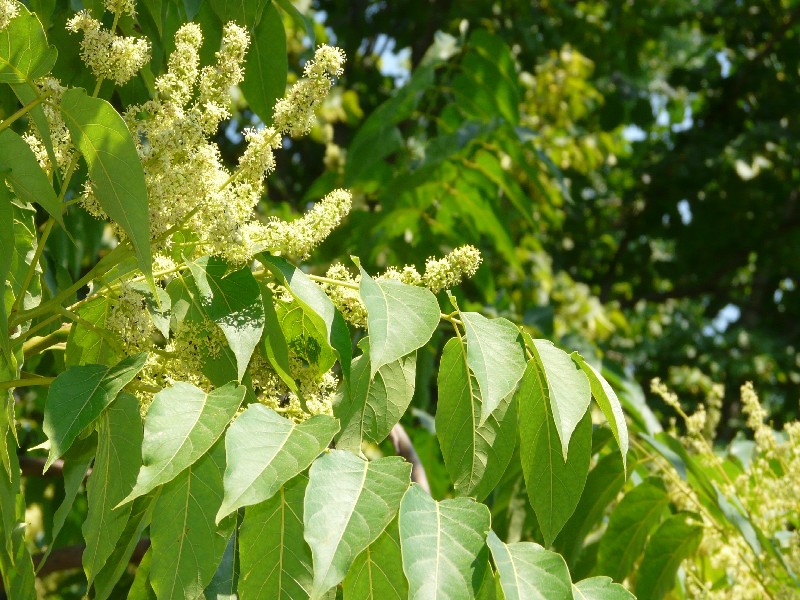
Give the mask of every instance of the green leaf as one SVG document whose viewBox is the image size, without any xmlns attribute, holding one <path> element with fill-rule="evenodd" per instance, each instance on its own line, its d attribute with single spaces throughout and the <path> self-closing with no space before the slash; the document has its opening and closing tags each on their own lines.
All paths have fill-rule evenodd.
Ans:
<svg viewBox="0 0 800 600">
<path fill-rule="evenodd" d="M 571 436 L 574 430 L 587 411 L 591 398 L 591 392 L 588 378 L 575 364 L 565 352 L 557 348 L 549 340 L 533 340 L 531 349 L 538 362 L 539 370 L 544 379 L 544 385 L 548 391 L 549 403 L 561 446 L 563 456 L 566 461 Z"/>
<path fill-rule="evenodd" d="M 455 491 L 460 495 L 469 495 L 481 500 L 491 492 L 500 480 L 513 454 L 516 443 L 517 419 L 517 405 L 510 393 L 484 422 L 480 424 L 482 397 L 476 379 L 467 369 L 467 354 L 460 339 L 452 338 L 447 343 L 443 351 L 438 374 L 438 401 L 436 413 L 436 430 L 446 467 L 454 484 Z"/>
<path fill-rule="evenodd" d="M 289 347 L 295 356 L 314 366 L 319 374 L 323 373 L 331 368 L 336 360 L 336 355 L 326 339 L 324 324 L 318 316 L 303 309 L 302 305 L 296 301 L 285 302 L 279 300 L 276 311 L 281 329 Z"/>
<path fill-rule="evenodd" d="M 404 572 L 409 584 L 409 600 L 464 600 L 474 597 L 482 582 L 487 560 L 478 558 L 485 550 L 486 536 L 490 529 L 490 513 L 486 506 L 467 498 L 450 499 L 437 502 L 416 484 L 411 486 L 404 496 L 400 507 L 399 526 Z"/>
<path fill-rule="evenodd" d="M 291 375 L 291 367 L 289 361 L 289 350 L 285 336 L 281 328 L 278 316 L 275 309 L 272 292 L 265 285 L 261 289 L 265 315 L 264 353 L 271 366 L 290 390 L 299 395 L 300 391 L 296 382 Z"/>
<path fill-rule="evenodd" d="M 405 413 L 414 395 L 417 353 L 414 352 L 380 368 L 374 378 L 370 377 L 369 350 L 368 337 L 359 344 L 364 352 L 352 361 L 350 386 L 342 386 L 343 390 L 340 401 L 334 405 L 334 414 L 341 422 L 342 428 L 337 438 L 337 448 L 348 449 L 356 453 L 360 452 L 362 441 L 380 443 L 388 436 L 394 426 Z"/>
<path fill-rule="evenodd" d="M 246 507 L 240 533 L 241 576 L 239 586 L 241 600 L 257 600 L 261 598 L 269 598 L 277 600 L 291 600 L 308 597 L 311 593 L 312 579 L 312 561 L 311 552 L 303 537 L 303 507 L 308 478 L 301 474 L 289 481 L 272 498 L 260 504 Z"/>
<path fill-rule="evenodd" d="M 131 491 L 136 480 L 136 474 L 141 464 L 142 428 L 138 399 L 129 393 L 121 393 L 115 402 L 103 412 L 98 420 L 98 445 L 94 465 L 87 484 L 88 511 L 82 530 L 87 545 L 82 557 L 82 562 L 89 586 L 113 552 L 127 524 L 131 509 L 131 505 L 114 508 Z"/>
<path fill-rule="evenodd" d="M 112 402 L 123 387 L 133 380 L 143 367 L 147 357 L 145 352 L 125 358 L 113 366 L 94 365 L 70 366 L 56 378 L 50 386 L 44 410 L 43 430 L 50 441 L 50 452 L 44 467 L 45 471 L 67 451 L 77 436 L 97 419 L 103 410 Z"/>
<path fill-rule="evenodd" d="M 600 407 L 618 444 L 622 458 L 623 467 L 626 463 L 626 458 L 629 444 L 627 426 L 620 402 L 614 390 L 601 374 L 585 361 L 579 353 L 573 352 L 571 357 L 585 373 L 589 381 L 592 395 Z"/>
<path fill-rule="evenodd" d="M 552 402 L 548 402 L 549 391 L 544 377 L 534 359 L 530 360 L 517 395 L 520 418 L 520 455 L 528 494 L 541 528 L 545 543 L 549 546 L 574 512 L 583 492 L 589 468 L 591 454 L 592 432 L 591 415 L 587 410 L 575 429 L 568 451 L 566 462 L 563 457 L 556 428 L 550 408 Z"/>
<path fill-rule="evenodd" d="M 211 0 L 210 4 L 216 13 L 223 22 L 234 21 L 248 29 L 252 29 L 259 21 L 265 6 L 270 0 Z M 283 51 L 285 55 L 285 48 Z"/>
<path fill-rule="evenodd" d="M 9 169 L 5 177 L 19 199 L 25 202 L 40 204 L 64 228 L 62 208 L 49 181 L 47 176 L 40 166 L 29 145 L 17 134 L 10 129 L 6 129 L 0 133 L 0 170 Z"/>
<path fill-rule="evenodd" d="M 38 246 L 38 236 L 35 222 L 36 210 L 32 207 L 12 202 L 14 241 L 12 254 L 11 267 L 7 276 L 6 299 L 6 309 L 10 309 L 9 290 L 14 300 L 18 297 L 21 291 L 23 281 L 31 266 L 31 260 Z M 21 302 L 22 308 L 28 310 L 39 305 L 42 297 L 41 280 L 42 269 L 40 265 L 35 265 L 35 274 Z"/>
<path fill-rule="evenodd" d="M 239 530 L 235 525 L 233 531 L 219 564 L 210 583 L 204 590 L 204 600 L 238 600 L 237 592 L 239 575 L 239 551 L 238 544 Z M 237 517 L 237 522 L 241 523 L 243 511 Z"/>
<path fill-rule="evenodd" d="M 17 446 L 13 431 L 10 427 L 3 432 L 3 437 L 0 441 L 9 457 L 10 477 L 4 472 L 0 471 L 0 573 L 5 590 L 9 598 L 16 600 L 34 600 L 37 596 L 34 584 L 33 566 L 24 537 L 25 525 L 21 522 L 24 518 L 24 498 L 21 486 L 21 474 L 17 454 Z"/>
<path fill-rule="evenodd" d="M 522 542 L 505 544 L 490 530 L 487 541 L 496 566 L 505 600 L 572 600 L 571 578 L 565 560 L 558 554 L 547 550 L 538 544 L 531 542 Z"/>
<path fill-rule="evenodd" d="M 220 442 L 199 460 L 185 469 L 164 487 L 156 501 L 150 528 L 153 557 L 150 580 L 158 598 L 200 598 L 211 580 L 224 553 L 235 523 L 235 517 L 230 517 L 217 526 L 214 518 L 223 497 L 224 445 Z"/>
<path fill-rule="evenodd" d="M 217 441 L 237 411 L 245 395 L 245 388 L 233 382 L 207 393 L 189 383 L 177 382 L 173 386 L 157 393 L 149 407 L 144 423 L 144 440 L 142 446 L 142 465 L 134 488 L 122 502 L 127 502 L 147 493 L 156 487 L 169 482 L 203 456 Z"/>
<path fill-rule="evenodd" d="M 120 348 L 114 339 L 114 334 L 105 329 L 105 322 L 111 308 L 110 300 L 102 295 L 89 301 L 77 310 L 77 314 L 81 317 L 81 321 L 73 323 L 69 333 L 66 346 L 65 359 L 67 365 L 104 364 L 115 364 L 120 358 Z M 87 326 L 92 324 L 94 328 Z"/>
<path fill-rule="evenodd" d="M 336 351 L 345 379 L 349 380 L 352 350 L 349 330 L 343 318 L 324 291 L 304 274 L 301 270 L 295 267 L 282 258 L 271 256 L 267 254 L 260 254 L 256 258 L 270 269 L 277 279 L 288 288 L 290 292 L 309 318 L 315 321 L 321 320 L 327 333 L 327 339 L 330 346 Z"/>
<path fill-rule="evenodd" d="M 182 276 L 179 272 L 175 279 L 168 284 L 167 289 L 172 305 L 171 321 L 170 326 L 175 331 L 179 331 L 181 322 L 192 323 L 205 330 L 208 325 L 206 316 L 200 300 L 200 294 L 191 276 Z M 214 386 L 221 386 L 238 379 L 236 359 L 232 351 L 228 346 L 224 346 L 212 355 L 204 344 L 198 349 L 201 355 L 201 371 Z"/>
<path fill-rule="evenodd" d="M 130 284 L 130 288 L 143 295 L 151 320 L 158 331 L 167 339 L 169 338 L 169 327 L 171 316 L 171 299 L 169 295 L 162 287 L 158 286 L 152 289 L 147 282 L 135 282 Z"/>
<path fill-rule="evenodd" d="M 51 165 L 56 165 L 55 170 L 57 174 L 57 160 L 54 151 L 51 136 L 49 130 L 50 126 L 41 103 L 31 109 L 29 113 L 29 118 L 34 124 L 39 137 L 42 141 L 48 155 Z M 23 106 L 27 105 L 35 101 L 39 96 L 39 91 L 37 87 L 29 82 L 25 83 L 10 84 L 10 86 L 20 102 Z"/>
<path fill-rule="evenodd" d="M 83 89 L 73 88 L 64 92 L 60 108 L 74 144 L 84 156 L 97 200 L 109 217 L 123 229 L 132 243 L 141 269 L 148 277 L 152 277 L 152 262 L 150 244 L 148 197 L 143 169 L 135 146 L 125 122 L 113 106 L 104 100 L 88 96 Z"/>
<path fill-rule="evenodd" d="M 386 528 L 381 535 L 360 554 L 356 558 L 343 583 L 343 592 L 344 600 L 405 600 L 408 596 L 408 584 L 402 569 L 402 557 L 400 545 L 398 524 L 396 518 Z"/>
<path fill-rule="evenodd" d="M 58 54 L 55 48 L 48 45 L 46 36 L 39 19 L 22 4 L 18 2 L 13 3 L 19 9 L 19 13 L 4 29 L 0 30 L 0 83 L 21 83 L 32 82 L 50 72 L 55 63 Z"/>
<path fill-rule="evenodd" d="M 382 281 L 375 281 L 359 266 L 361 273 L 360 294 L 368 313 L 367 321 L 370 341 L 370 377 L 374 377 L 380 368 L 401 358 L 425 345 L 431 338 L 439 322 L 441 312 L 435 296 L 427 289 L 413 286 L 390 280 Z"/>
<path fill-rule="evenodd" d="M 274 103 L 285 94 L 288 70 L 286 35 L 281 17 L 274 4 L 269 3 L 264 10 L 262 17 L 252 34 L 252 42 L 247 54 L 245 70 L 247 76 L 240 86 L 252 111 L 258 115 L 262 122 L 268 125 L 272 122 Z"/>
<path fill-rule="evenodd" d="M 65 455 L 63 468 L 64 490 L 64 498 L 54 514 L 51 539 L 46 552 L 39 562 L 39 569 L 47 559 L 55 546 L 55 542 L 69 515 L 82 483 L 95 456 L 97 447 L 97 436 L 93 433 L 90 437 L 77 440 Z"/>
<path fill-rule="evenodd" d="M 10 532 L 12 548 L 12 554 L 6 555 L 0 551 L 0 572 L 3 576 L 4 591 L 8 593 L 8 597 L 17 600 L 34 600 L 38 597 L 35 585 L 35 578 L 31 556 L 27 549 L 25 538 L 25 525 L 21 524 Z"/>
<path fill-rule="evenodd" d="M 655 600 L 660 600 L 674 587 L 676 575 L 682 561 L 695 553 L 703 537 L 703 525 L 690 520 L 691 515 L 687 513 L 679 513 L 665 520 L 652 535 L 647 545 L 644 556 L 637 571 L 636 592 L 637 597 Z"/>
<path fill-rule="evenodd" d="M 459 314 L 466 330 L 467 362 L 478 383 L 482 400 L 480 418 L 480 423 L 484 423 L 505 398 L 513 392 L 525 371 L 525 359 L 523 350 L 519 342 L 519 331 L 513 323 L 503 318 L 489 319 L 477 313 L 463 312 Z"/>
<path fill-rule="evenodd" d="M 599 576 L 583 580 L 573 585 L 573 589 L 575 600 L 635 600 L 635 596 L 620 584 L 614 583 L 612 579 L 603 576 Z"/>
<path fill-rule="evenodd" d="M 97 574 L 94 581 L 94 600 L 105 600 L 111 595 L 117 583 L 127 569 L 131 558 L 144 530 L 150 523 L 155 503 L 153 498 L 157 493 L 138 498 L 132 505 L 129 518 L 120 538 L 121 542 L 117 546 L 107 560 L 105 565 Z"/>
<path fill-rule="evenodd" d="M 318 599 L 343 580 L 356 557 L 375 540 L 394 517 L 410 481 L 411 465 L 398 457 L 388 457 L 369 462 L 361 459 L 349 452 L 334 450 L 316 460 L 311 466 L 304 508 L 305 538 L 312 550 L 314 575 L 311 598 Z"/>
<path fill-rule="evenodd" d="M 623 581 L 631 571 L 635 562 L 644 550 L 647 537 L 661 520 L 669 505 L 669 500 L 662 481 L 655 479 L 648 479 L 627 493 L 611 514 L 606 531 L 601 539 L 598 551 L 597 572 L 606 575 L 619 582 Z"/>
<path fill-rule="evenodd" d="M 188 263 L 200 294 L 200 299 L 205 312 L 222 330 L 236 358 L 238 378 L 241 382 L 251 357 L 263 334 L 265 322 L 265 314 L 260 288 L 250 268 L 244 268 L 225 275 L 227 264 L 219 259 L 206 257 Z"/>
<path fill-rule="evenodd" d="M 615 500 L 625 482 L 625 472 L 622 463 L 617 454 L 608 454 L 599 459 L 588 475 L 585 487 L 575 511 L 560 533 L 554 544 L 555 548 L 565 559 L 570 566 L 574 566 L 582 549 L 586 537 L 601 520 L 608 505 Z"/>
<path fill-rule="evenodd" d="M 11 352 L 8 323 L 8 317 L 5 300 L 8 276 L 13 262 L 13 253 L 9 251 L 0 252 L 0 283 L 2 283 L 0 299 L 0 348 L 7 360 L 11 360 Z M 0 248 L 12 249 L 15 245 L 13 210 L 9 191 L 4 183 L 0 181 Z"/>
<path fill-rule="evenodd" d="M 155 600 L 156 597 L 150 584 L 150 575 L 152 564 L 153 551 L 151 546 L 145 553 L 137 568 L 133 583 L 127 596 L 127 600 Z"/>
<path fill-rule="evenodd" d="M 306 469 L 319 454 L 326 448 L 338 429 L 336 420 L 326 415 L 318 415 L 298 424 L 282 417 L 272 410 L 260 404 L 251 404 L 234 422 L 228 430 L 225 437 L 226 455 L 226 469 L 224 477 L 224 499 L 217 515 L 217 522 L 240 507 L 257 504 L 272 497 L 287 481 Z"/>
<path fill-rule="evenodd" d="M 310 47 L 316 47 L 316 41 L 314 27 L 312 21 L 301 13 L 290 0 L 275 0 L 275 3 L 290 16 L 299 32 L 304 30 L 310 41 Z"/>
</svg>

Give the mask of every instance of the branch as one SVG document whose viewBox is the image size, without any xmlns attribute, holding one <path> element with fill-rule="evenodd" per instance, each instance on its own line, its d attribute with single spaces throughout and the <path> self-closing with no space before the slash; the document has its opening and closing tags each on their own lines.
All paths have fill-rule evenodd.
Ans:
<svg viewBox="0 0 800 600">
<path fill-rule="evenodd" d="M 74 545 L 54 549 L 50 554 L 47 560 L 37 574 L 38 578 L 56 572 L 82 568 L 82 556 L 85 549 L 85 545 Z M 141 562 L 142 558 L 147 550 L 150 546 L 150 538 L 143 538 L 137 543 L 129 560 L 130 564 L 137 565 Z M 32 556 L 32 561 L 35 569 L 38 567 L 45 553 L 39 553 Z M 2 579 L 0 579 L 0 598 L 5 599 L 6 597 Z"/>
<path fill-rule="evenodd" d="M 424 467 L 407 433 L 401 424 L 397 423 L 391 431 L 389 437 L 398 455 L 406 459 L 412 466 L 411 481 L 417 483 L 430 495 L 430 487 Z"/>
<path fill-rule="evenodd" d="M 74 545 L 54 549 L 51 553 L 38 575 L 40 577 L 56 572 L 65 570 L 82 568 L 82 556 L 85 549 L 85 545 Z M 137 544 L 129 560 L 130 564 L 138 565 L 146 551 L 150 546 L 150 538 L 143 538 Z M 34 568 L 38 567 L 44 554 L 40 553 L 32 556 Z"/>
<path fill-rule="evenodd" d="M 46 478 L 59 477 L 63 476 L 64 461 L 61 459 L 56 460 L 45 473 L 43 471 L 46 459 L 38 457 L 34 457 L 22 454 L 19 458 L 19 463 L 22 475 L 26 477 L 42 477 Z"/>
</svg>

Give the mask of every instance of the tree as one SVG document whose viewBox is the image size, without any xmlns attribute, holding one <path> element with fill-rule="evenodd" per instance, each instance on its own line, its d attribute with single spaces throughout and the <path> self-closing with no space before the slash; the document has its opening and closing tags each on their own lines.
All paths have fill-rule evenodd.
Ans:
<svg viewBox="0 0 800 600">
<path fill-rule="evenodd" d="M 0 307 L 4 401 L 0 479 L 0 574 L 9 597 L 142 597 L 343 598 L 379 597 L 632 597 L 659 598 L 682 584 L 679 568 L 691 575 L 690 593 L 712 584 L 734 593 L 757 585 L 769 596 L 795 585 L 796 557 L 779 543 L 797 536 L 797 511 L 786 494 L 798 475 L 796 422 L 777 440 L 751 387 L 741 396 L 755 440 L 749 464 L 738 445 L 723 459 L 711 449 L 719 415 L 720 390 L 692 414 L 658 381 L 652 389 L 682 419 L 685 435 L 665 433 L 630 381 L 599 365 L 597 349 L 615 347 L 614 329 L 625 325 L 621 311 L 602 306 L 578 269 L 562 264 L 574 249 L 563 233 L 584 206 L 571 197 L 589 181 L 614 181 L 616 157 L 634 158 L 621 131 L 601 119 L 602 85 L 592 82 L 592 63 L 580 51 L 561 45 L 530 74 L 518 73 L 522 51 L 509 44 L 500 17 L 458 37 L 419 31 L 408 82 L 394 94 L 376 84 L 358 95 L 331 91 L 344 70 L 344 52 L 313 38 L 326 33 L 285 0 L 232 7 L 218 2 L 137 6 L 115 0 L 74 13 L 69 6 L 31 6 L 8 0 L 0 6 L 0 81 L 5 87 L 0 153 L 4 302 Z M 720 584 L 731 564 L 712 560 L 738 551 L 744 570 Z M 304 43 L 314 49 L 296 77 L 287 67 Z M 525 308 L 542 291 L 555 310 Z M 369 113 L 343 151 L 342 143 L 365 107 Z M 303 137 L 326 143 L 324 159 Z M 561 350 L 571 339 L 586 355 Z M 264 185 L 280 164 L 276 186 Z M 61 475 L 51 486 L 40 472 Z"/>
</svg>

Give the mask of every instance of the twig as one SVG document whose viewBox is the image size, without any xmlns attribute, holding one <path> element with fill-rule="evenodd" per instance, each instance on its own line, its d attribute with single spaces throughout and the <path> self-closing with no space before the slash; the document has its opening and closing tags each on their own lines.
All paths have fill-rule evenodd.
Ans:
<svg viewBox="0 0 800 600">
<path fill-rule="evenodd" d="M 406 459 L 412 466 L 411 481 L 417 483 L 430 495 L 430 487 L 424 467 L 412 443 L 410 438 L 402 425 L 398 422 L 391 431 L 389 437 L 398 455 Z"/>
</svg>

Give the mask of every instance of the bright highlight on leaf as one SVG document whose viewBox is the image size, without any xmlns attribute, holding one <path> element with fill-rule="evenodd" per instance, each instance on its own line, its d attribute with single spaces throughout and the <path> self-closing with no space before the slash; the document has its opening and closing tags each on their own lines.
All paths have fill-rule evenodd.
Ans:
<svg viewBox="0 0 800 600">
<path fill-rule="evenodd" d="M 50 452 L 44 468 L 46 470 L 68 450 L 78 435 L 93 423 L 104 409 L 113 402 L 117 395 L 139 372 L 143 368 L 147 355 L 142 353 L 124 359 L 112 367 L 97 365 L 74 366 L 66 369 L 51 385 L 45 407 L 43 429 L 50 443 Z"/>
<path fill-rule="evenodd" d="M 88 166 L 93 191 L 100 205 L 110 218 L 121 227 L 132 243 L 142 272 L 149 277 L 152 272 L 148 202 L 148 196 L 142 166 L 127 125 L 117 111 L 105 100 L 88 96 L 81 88 L 73 88 L 64 92 L 60 108 L 74 144 L 81 152 Z"/>
<path fill-rule="evenodd" d="M 225 496 L 216 518 L 217 522 L 240 507 L 257 504 L 270 498 L 289 480 L 307 468 L 316 457 L 326 448 L 338 429 L 336 420 L 326 415 L 318 415 L 299 424 L 289 421 L 268 408 L 258 404 L 251 404 L 234 422 L 225 435 L 226 457 L 226 467 L 224 479 Z"/>
<path fill-rule="evenodd" d="M 591 398 L 589 381 L 586 375 L 578 369 L 567 353 L 556 347 L 549 340 L 533 340 L 531 350 L 536 358 L 540 375 L 543 379 L 543 385 L 547 388 L 550 408 L 560 443 L 564 459 L 566 460 L 571 437 L 574 430 L 587 411 Z"/>
<path fill-rule="evenodd" d="M 482 400 L 481 404 L 480 423 L 484 423 L 501 402 L 505 398 L 514 391 L 525 370 L 525 358 L 519 341 L 520 335 L 516 326 L 508 320 L 501 318 L 491 320 L 477 313 L 459 312 L 466 331 L 467 355 L 467 362 L 479 385 Z"/>
<path fill-rule="evenodd" d="M 375 281 L 361 268 L 360 294 L 368 313 L 368 329 L 370 340 L 370 378 L 374 377 L 379 369 L 424 346 L 431 338 L 439 322 L 440 314 L 439 306 L 435 296 L 429 290 L 393 281 Z"/>
<path fill-rule="evenodd" d="M 404 571 L 409 584 L 409 600 L 457 600 L 474 597 L 479 587 L 487 565 L 485 554 L 480 558 L 485 549 L 486 537 L 490 529 L 490 515 L 487 507 L 467 498 L 451 499 L 437 502 L 417 485 L 411 485 L 400 504 L 399 527 Z"/>
<path fill-rule="evenodd" d="M 572 600 L 572 587 L 569 570 L 564 560 L 559 554 L 552 552 L 533 542 L 522 542 L 510 544 L 503 543 L 494 532 L 490 532 L 487 541 L 496 565 L 502 590 L 506 600 Z"/>
<path fill-rule="evenodd" d="M 402 498 L 410 482 L 411 465 L 397 457 L 389 457 L 367 462 L 349 452 L 334 450 L 314 462 L 309 473 L 309 482 L 305 497 L 304 516 L 305 538 L 311 549 L 313 557 L 313 582 L 311 598 L 317 600 L 343 580 L 356 557 L 376 539 L 396 515 Z"/>
<path fill-rule="evenodd" d="M 188 383 L 176 382 L 173 386 L 156 394 L 148 410 L 144 425 L 144 438 L 142 446 L 142 466 L 137 477 L 136 486 L 122 502 L 128 502 L 151 491 L 158 486 L 168 483 L 183 471 L 206 454 L 219 438 L 237 411 L 245 395 L 245 388 L 233 382 L 208 393 Z"/>
<path fill-rule="evenodd" d="M 343 386 L 339 400 L 334 406 L 334 414 L 343 425 L 337 437 L 337 447 L 359 452 L 363 441 L 379 443 L 385 439 L 406 411 L 413 397 L 415 385 L 417 354 L 414 352 L 380 368 L 374 377 L 370 376 L 369 348 L 368 337 L 361 344 L 363 353 L 352 361 L 350 386 Z"/>
</svg>

